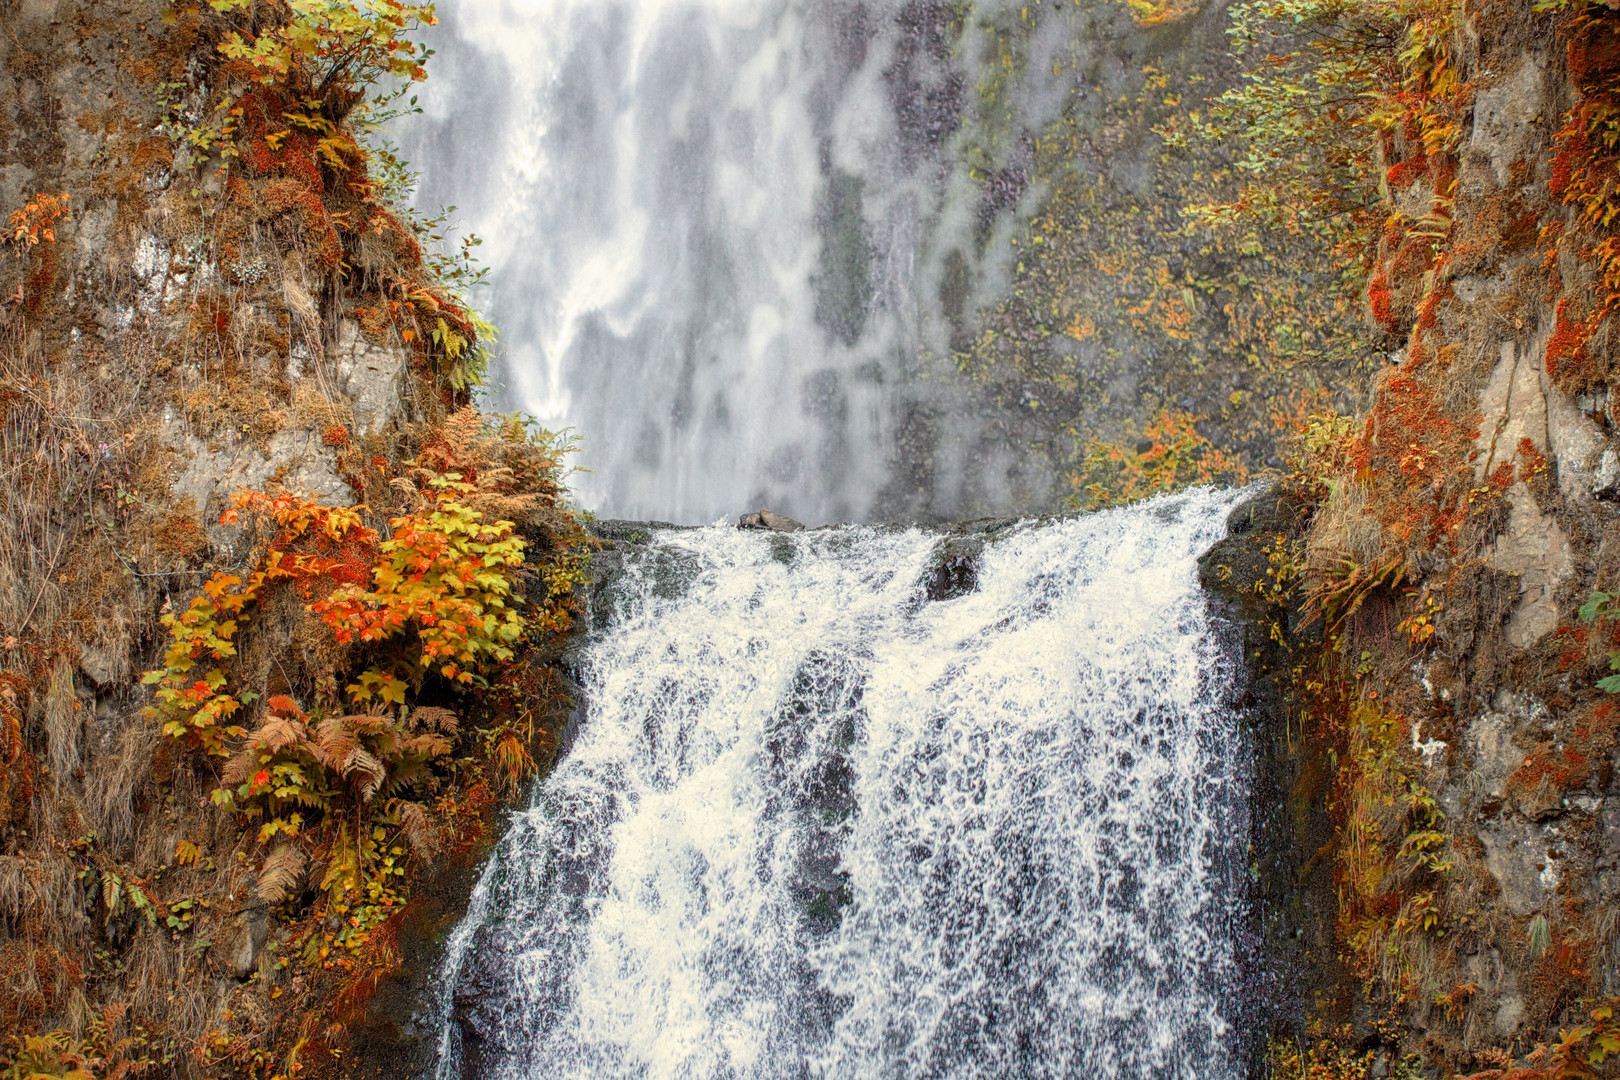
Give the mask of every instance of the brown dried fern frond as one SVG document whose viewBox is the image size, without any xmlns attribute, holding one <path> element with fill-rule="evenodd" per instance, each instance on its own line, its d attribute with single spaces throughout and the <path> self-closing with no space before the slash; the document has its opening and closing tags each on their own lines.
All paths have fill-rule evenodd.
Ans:
<svg viewBox="0 0 1620 1080">
<path fill-rule="evenodd" d="M 235 753 L 227 762 L 221 772 L 221 784 L 227 788 L 232 788 L 247 781 L 256 771 L 258 763 L 256 750 L 251 745 Z"/>
<path fill-rule="evenodd" d="M 401 799 L 394 802 L 393 811 L 414 853 L 425 858 L 431 858 L 440 848 L 438 832 L 434 827 L 426 810 L 420 803 Z"/>
<path fill-rule="evenodd" d="M 436 731 L 448 736 L 455 736 L 459 730 L 459 716 L 454 711 L 446 708 L 431 706 L 420 706 L 411 710 L 407 718 L 409 722 L 419 727 L 432 731 Z"/>
<path fill-rule="evenodd" d="M 276 754 L 294 748 L 307 741 L 308 733 L 306 725 L 298 718 L 282 716 L 271 716 L 264 721 L 252 736 L 250 747 L 255 750 L 266 750 Z"/>
<path fill-rule="evenodd" d="M 306 859 L 302 849 L 291 844 L 283 844 L 275 848 L 266 859 L 255 889 L 256 898 L 270 904 L 277 904 L 294 893 L 301 879 Z"/>
<path fill-rule="evenodd" d="M 345 723 L 346 717 L 329 717 L 320 724 L 311 751 L 318 764 L 342 776 L 345 763 L 352 751 L 359 747 L 359 738 Z"/>
<path fill-rule="evenodd" d="M 387 775 L 386 766 L 374 755 L 362 747 L 356 746 L 348 753 L 339 774 L 346 780 L 352 780 L 357 777 L 363 778 L 363 782 L 360 787 L 360 797 L 363 802 L 369 802 L 381 786 Z"/>
</svg>

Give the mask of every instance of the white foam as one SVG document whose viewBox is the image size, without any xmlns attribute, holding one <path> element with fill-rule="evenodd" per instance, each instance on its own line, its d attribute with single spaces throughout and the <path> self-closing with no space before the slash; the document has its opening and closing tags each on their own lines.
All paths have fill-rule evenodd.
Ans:
<svg viewBox="0 0 1620 1080">
<path fill-rule="evenodd" d="M 586 715 L 577 741 L 501 844 L 451 945 L 442 1004 L 483 1017 L 483 1076 L 601 1078 L 1239 1076 L 1246 1067 L 1231 1030 L 1238 875 L 1245 832 L 1242 743 L 1227 706 L 1234 668 L 1208 622 L 1194 559 L 1218 536 L 1234 495 L 1198 492 L 1129 509 L 1016 529 L 986 545 L 976 592 L 931 603 L 921 593 L 937 534 L 852 528 L 779 536 L 719 527 L 664 533 L 612 588 L 615 609 L 585 650 Z M 458 1029 L 447 1025 L 442 1076 L 455 1076 Z"/>
</svg>

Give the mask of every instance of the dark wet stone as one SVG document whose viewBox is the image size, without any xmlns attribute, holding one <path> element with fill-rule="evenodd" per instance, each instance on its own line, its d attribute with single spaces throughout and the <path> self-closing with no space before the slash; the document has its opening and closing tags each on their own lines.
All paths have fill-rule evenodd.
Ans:
<svg viewBox="0 0 1620 1080">
<path fill-rule="evenodd" d="M 973 536 L 958 536 L 946 540 L 935 549 L 932 565 L 925 587 L 926 594 L 931 601 L 942 601 L 962 596 L 974 591 L 978 584 L 978 574 L 984 547 L 984 540 Z"/>
<path fill-rule="evenodd" d="M 675 529 L 684 527 L 661 521 L 634 521 L 618 519 L 592 520 L 586 524 L 587 531 L 600 539 L 615 542 L 643 545 L 651 542 L 653 530 Z"/>
<path fill-rule="evenodd" d="M 795 520 L 766 509 L 762 509 L 755 512 L 743 515 L 739 520 L 738 527 L 746 529 L 766 530 L 776 532 L 794 532 L 803 530 L 805 525 Z"/>
</svg>

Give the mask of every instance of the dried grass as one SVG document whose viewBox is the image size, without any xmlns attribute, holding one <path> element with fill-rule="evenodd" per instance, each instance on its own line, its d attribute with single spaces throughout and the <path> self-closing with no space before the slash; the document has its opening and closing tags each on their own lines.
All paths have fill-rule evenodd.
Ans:
<svg viewBox="0 0 1620 1080">
<path fill-rule="evenodd" d="M 353 426 L 352 413 L 346 400 L 339 396 L 328 392 L 316 378 L 305 378 L 297 381 L 292 388 L 292 414 L 302 428 L 322 429 L 330 425 Z"/>
<path fill-rule="evenodd" d="M 106 851 L 120 853 L 132 850 L 137 828 L 134 798 L 147 779 L 153 754 L 162 737 L 158 728 L 144 721 L 136 720 L 124 726 L 117 736 L 117 748 L 112 754 L 98 756 L 91 764 L 85 790 L 86 811 L 96 829 L 100 846 Z"/>
<path fill-rule="evenodd" d="M 43 701 L 41 718 L 46 736 L 47 750 L 46 758 L 54 784 L 59 785 L 79 769 L 83 759 L 82 738 L 84 732 L 86 712 L 77 696 L 73 668 L 65 658 L 59 658 L 51 670 Z"/>
<path fill-rule="evenodd" d="M 85 897 L 76 865 L 51 852 L 32 852 L 26 855 L 0 856 L 0 912 L 14 925 L 26 919 L 33 924 L 35 936 L 61 948 L 73 947 L 89 929 L 89 920 L 85 912 Z"/>
<path fill-rule="evenodd" d="M 1349 477 L 1342 477 L 1319 512 L 1309 538 L 1307 561 L 1310 568 L 1318 572 L 1337 567 L 1345 557 L 1361 566 L 1374 566 L 1384 551 L 1384 529 L 1378 518 L 1368 510 L 1369 488 Z"/>
</svg>

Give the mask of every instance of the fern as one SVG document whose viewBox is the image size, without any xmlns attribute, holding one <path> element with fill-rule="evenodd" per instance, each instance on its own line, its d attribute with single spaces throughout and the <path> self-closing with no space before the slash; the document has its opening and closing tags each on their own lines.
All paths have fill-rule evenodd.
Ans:
<svg viewBox="0 0 1620 1080">
<path fill-rule="evenodd" d="M 432 825 L 427 812 L 421 804 L 401 799 L 392 803 L 392 816 L 397 820 L 414 853 L 430 859 L 439 849 L 439 840 L 437 831 Z"/>
<path fill-rule="evenodd" d="M 267 858 L 261 871 L 255 893 L 259 899 L 270 904 L 279 903 L 293 893 L 301 879 L 305 863 L 305 855 L 301 849 L 291 844 L 283 843 L 275 848 Z"/>
</svg>

